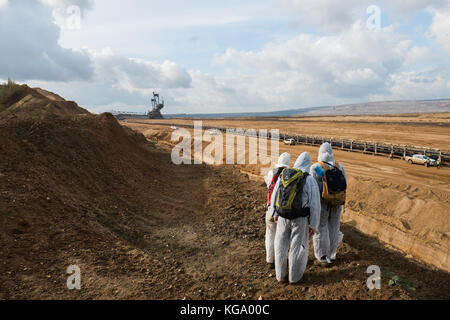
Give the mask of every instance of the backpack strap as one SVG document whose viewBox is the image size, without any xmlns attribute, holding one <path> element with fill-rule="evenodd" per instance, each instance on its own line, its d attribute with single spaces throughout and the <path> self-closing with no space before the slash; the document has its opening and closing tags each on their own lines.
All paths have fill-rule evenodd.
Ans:
<svg viewBox="0 0 450 320">
<path fill-rule="evenodd" d="M 340 170 L 340 164 L 339 162 L 335 162 L 335 165 L 333 165 L 327 162 L 320 162 L 318 163 L 322 166 L 321 167 L 326 171 L 331 169 L 326 165 L 328 165 L 337 169 Z"/>
<path fill-rule="evenodd" d="M 319 162 L 320 166 L 326 171 L 330 170 L 330 168 L 325 164 L 329 164 L 325 162 Z"/>
<path fill-rule="evenodd" d="M 304 187 L 304 186 L 306 183 L 307 177 L 310 175 L 308 174 L 310 173 L 307 172 L 303 173 L 303 176 L 301 180 L 297 185 L 297 191 L 302 191 Z"/>
<path fill-rule="evenodd" d="M 271 200 L 272 195 L 274 187 L 275 187 L 276 183 L 280 177 L 281 174 L 285 168 L 283 167 L 273 168 L 272 173 L 273 173 L 271 182 L 268 188 L 267 197 L 267 206 L 268 206 L 272 205 Z"/>
<path fill-rule="evenodd" d="M 285 168 L 286 167 L 277 167 L 279 168 L 275 168 L 274 171 L 274 175 L 278 175 L 276 174 L 280 175 Z"/>
</svg>

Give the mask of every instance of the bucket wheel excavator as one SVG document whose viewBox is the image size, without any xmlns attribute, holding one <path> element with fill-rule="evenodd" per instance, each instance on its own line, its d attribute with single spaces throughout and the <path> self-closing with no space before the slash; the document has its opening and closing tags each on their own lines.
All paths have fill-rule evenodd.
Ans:
<svg viewBox="0 0 450 320">
<path fill-rule="evenodd" d="M 152 110 L 148 112 L 148 117 L 151 119 L 163 119 L 163 117 L 161 113 L 161 111 L 164 107 L 164 98 L 161 97 L 161 101 L 160 99 L 160 95 L 157 93 L 153 92 L 153 98 L 151 99 L 152 105 Z"/>
</svg>

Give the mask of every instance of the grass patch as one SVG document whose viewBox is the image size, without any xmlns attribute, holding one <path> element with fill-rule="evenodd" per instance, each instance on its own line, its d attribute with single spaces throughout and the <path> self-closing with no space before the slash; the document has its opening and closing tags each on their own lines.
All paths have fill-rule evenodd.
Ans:
<svg viewBox="0 0 450 320">
<path fill-rule="evenodd" d="M 0 112 L 4 111 L 5 110 L 9 107 L 9 101 L 21 90 L 21 86 L 17 84 L 13 81 L 10 79 L 8 79 L 8 83 L 0 84 Z"/>
</svg>

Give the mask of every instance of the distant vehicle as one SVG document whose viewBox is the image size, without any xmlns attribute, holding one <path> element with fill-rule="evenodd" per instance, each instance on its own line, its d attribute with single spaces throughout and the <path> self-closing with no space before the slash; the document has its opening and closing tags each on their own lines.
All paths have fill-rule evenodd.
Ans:
<svg viewBox="0 0 450 320">
<path fill-rule="evenodd" d="M 176 126 L 171 126 L 171 129 L 176 130 L 179 128 Z"/>
<path fill-rule="evenodd" d="M 291 139 L 286 139 L 284 140 L 284 144 L 289 145 L 296 145 L 296 143 L 295 139 L 289 138 Z"/>
<path fill-rule="evenodd" d="M 217 129 L 210 129 L 208 130 L 210 135 L 213 136 L 221 134 L 219 133 L 221 132 Z"/>
<path fill-rule="evenodd" d="M 412 157 L 408 156 L 405 159 L 408 163 L 413 164 L 418 164 L 427 166 L 435 166 L 437 161 L 425 155 L 413 155 Z"/>
</svg>

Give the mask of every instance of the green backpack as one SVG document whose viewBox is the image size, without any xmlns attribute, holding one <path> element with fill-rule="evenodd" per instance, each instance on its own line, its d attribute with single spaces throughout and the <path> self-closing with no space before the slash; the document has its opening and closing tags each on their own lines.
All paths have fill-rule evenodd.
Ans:
<svg viewBox="0 0 450 320">
<path fill-rule="evenodd" d="M 303 208 L 302 203 L 302 193 L 308 173 L 304 173 L 298 169 L 284 169 L 280 176 L 280 185 L 277 194 L 274 208 L 278 215 L 286 219 L 292 220 L 301 217 L 308 217 L 310 214 L 310 207 Z"/>
</svg>

